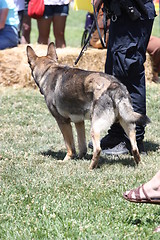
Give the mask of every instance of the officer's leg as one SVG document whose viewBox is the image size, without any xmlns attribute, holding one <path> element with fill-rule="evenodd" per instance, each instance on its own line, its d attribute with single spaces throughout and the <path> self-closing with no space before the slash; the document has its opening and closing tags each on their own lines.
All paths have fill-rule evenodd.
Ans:
<svg viewBox="0 0 160 240">
<path fill-rule="evenodd" d="M 107 56 L 105 66 L 105 73 L 109 74 L 114 75 L 115 60 L 114 53 L 113 55 L 114 50 L 117 40 L 119 37 L 118 29 L 122 26 L 120 22 L 119 24 L 119 21 L 114 22 L 113 24 L 112 20 L 110 24 L 109 35 L 109 39 L 107 47 Z M 120 124 L 116 123 L 114 124 L 113 124 L 107 135 L 101 139 L 101 148 L 103 149 L 112 148 L 119 144 L 119 143 L 124 141 L 124 131 Z"/>
<path fill-rule="evenodd" d="M 109 48 L 110 47 L 107 57 L 105 68 L 106 73 L 111 74 L 111 66 L 112 68 L 112 74 L 116 76 L 127 88 L 130 93 L 132 100 L 134 111 L 138 112 L 142 114 L 146 114 L 146 100 L 145 79 L 145 75 L 144 66 L 146 50 L 152 27 L 153 21 L 149 19 L 145 24 L 139 19 L 138 29 L 136 24 L 132 21 L 124 22 L 124 24 L 128 24 L 128 26 L 124 25 L 126 28 L 122 27 L 119 23 L 123 23 L 118 21 L 112 26 L 111 24 L 112 29 Z M 120 140 L 124 134 L 123 130 L 120 125 L 114 124 L 109 132 L 109 136 L 117 136 Z M 144 126 L 137 126 L 136 133 L 136 138 L 141 141 L 143 140 L 145 131 L 144 130 Z M 101 144 L 106 143 L 102 138 Z M 129 34 L 127 34 L 126 29 L 127 29 Z M 105 148 L 103 145 L 101 149 Z M 126 31 L 123 34 L 122 31 Z M 123 39 L 120 37 L 123 36 Z M 112 56 L 112 58 L 109 57 Z"/>
</svg>

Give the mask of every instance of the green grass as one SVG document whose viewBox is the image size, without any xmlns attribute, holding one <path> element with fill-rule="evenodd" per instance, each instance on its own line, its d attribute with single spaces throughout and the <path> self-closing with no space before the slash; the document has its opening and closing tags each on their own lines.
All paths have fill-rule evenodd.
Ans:
<svg viewBox="0 0 160 240">
<path fill-rule="evenodd" d="M 155 19 L 153 27 L 152 34 L 154 36 L 160 37 L 160 16 L 157 16 Z"/>
<path fill-rule="evenodd" d="M 144 164 L 140 164 L 138 168 L 135 168 L 133 160 L 129 155 L 118 157 L 111 157 L 105 158 L 101 155 L 100 168 L 93 171 L 88 170 L 92 153 L 89 149 L 88 156 L 82 160 L 76 159 L 64 164 L 59 162 L 65 155 L 65 148 L 62 136 L 55 121 L 49 112 L 45 104 L 42 96 L 37 90 L 29 89 L 0 88 L 0 239 L 5 240 L 28 240 L 32 239 L 37 240 L 41 239 L 68 240 L 90 239 L 95 240 L 103 239 L 107 240 L 114 239 L 159 239 L 159 234 L 153 234 L 153 229 L 160 224 L 160 210 L 158 206 L 133 204 L 125 201 L 122 196 L 123 192 L 128 189 L 138 186 L 142 183 L 149 180 L 157 171 L 160 167 L 160 130 L 160 86 L 152 84 L 147 86 L 147 105 L 148 115 L 151 117 L 152 123 L 146 127 L 145 147 L 148 151 L 148 156 L 142 156 L 142 160 Z M 86 11 L 73 12 L 72 9 L 67 20 L 66 33 L 66 40 L 68 46 L 80 47 L 81 36 L 84 29 Z M 31 38 L 33 43 L 37 41 L 37 30 L 36 21 L 33 20 Z M 87 143 L 90 139 L 90 123 L 86 122 Z M 158 34 L 159 29 L 157 19 L 154 31 L 154 35 Z"/>
<path fill-rule="evenodd" d="M 119 158 L 115 157 L 101 158 L 100 168 L 93 171 L 88 170 L 92 152 L 89 150 L 87 157 L 81 160 L 77 158 L 65 164 L 58 162 L 65 156 L 65 148 L 61 134 L 55 121 L 49 112 L 45 104 L 42 96 L 37 90 L 29 89 L 22 89 L 16 90 L 12 88 L 1 89 L 1 98 L 0 111 L 1 115 L 0 128 L 0 187 L 0 239 L 6 240 L 11 239 L 21 240 L 40 239 L 95 239 L 159 239 L 159 234 L 153 234 L 153 229 L 160 224 L 160 209 L 158 206 L 133 204 L 125 201 L 122 196 L 124 191 L 139 185 L 152 177 L 160 167 L 160 151 L 159 147 L 160 141 L 160 86 L 154 84 L 147 87 L 147 104 L 148 114 L 151 118 L 152 122 L 146 129 L 145 146 L 148 151 L 148 156 L 142 156 L 142 160 L 144 164 L 140 164 L 138 168 L 135 168 L 132 157 L 128 155 Z M 87 138 L 87 142 L 90 138 L 89 129 L 91 123 L 87 122 L 86 126 Z"/>
</svg>

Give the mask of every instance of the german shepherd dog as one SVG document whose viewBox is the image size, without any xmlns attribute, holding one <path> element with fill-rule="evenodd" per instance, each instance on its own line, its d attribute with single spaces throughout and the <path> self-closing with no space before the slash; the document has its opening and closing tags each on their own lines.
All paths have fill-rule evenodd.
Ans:
<svg viewBox="0 0 160 240">
<path fill-rule="evenodd" d="M 67 149 L 67 153 L 64 160 L 68 160 L 74 157 L 76 153 L 72 129 L 71 122 L 75 123 L 78 139 L 79 157 L 82 158 L 87 152 L 84 119 L 91 119 L 91 136 L 93 144 L 93 155 L 90 166 L 90 169 L 95 169 L 98 165 L 101 150 L 100 143 L 100 134 L 103 129 L 107 131 L 114 122 L 119 122 L 128 136 L 131 144 L 133 157 L 137 165 L 140 161 L 140 157 L 136 141 L 135 124 L 145 124 L 149 122 L 149 118 L 145 115 L 142 115 L 133 111 L 129 94 L 125 86 L 113 76 L 98 72 L 84 70 L 67 66 L 59 65 L 54 43 L 50 43 L 48 47 L 47 54 L 46 56 L 38 57 L 30 46 L 27 46 L 27 50 L 28 62 L 30 66 L 33 77 L 40 90 L 41 94 L 43 94 L 48 108 L 55 119 L 63 135 L 65 143 Z"/>
</svg>

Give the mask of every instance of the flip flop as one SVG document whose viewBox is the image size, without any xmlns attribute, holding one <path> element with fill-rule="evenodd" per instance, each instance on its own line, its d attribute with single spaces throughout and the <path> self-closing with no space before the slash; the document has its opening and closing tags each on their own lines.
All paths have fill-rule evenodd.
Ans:
<svg viewBox="0 0 160 240">
<path fill-rule="evenodd" d="M 160 205 L 160 198 L 151 198 L 149 197 L 144 189 L 144 185 L 141 186 L 135 189 L 129 191 L 128 194 L 126 193 L 123 194 L 123 197 L 128 201 L 136 203 L 141 203 L 156 204 Z M 140 195 L 140 190 L 142 187 L 142 190 L 146 198 L 141 198 Z M 135 194 L 135 198 L 132 197 L 133 192 Z"/>
</svg>

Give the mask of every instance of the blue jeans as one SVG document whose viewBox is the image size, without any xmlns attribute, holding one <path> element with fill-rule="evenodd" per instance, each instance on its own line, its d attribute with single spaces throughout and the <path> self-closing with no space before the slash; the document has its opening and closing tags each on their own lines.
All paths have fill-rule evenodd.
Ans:
<svg viewBox="0 0 160 240">
<path fill-rule="evenodd" d="M 63 16 L 67 16 L 69 12 L 69 4 L 65 4 L 61 5 L 45 5 L 45 9 L 43 17 L 47 19 L 47 18 L 52 17 L 56 15 Z"/>
<path fill-rule="evenodd" d="M 18 33 L 17 29 L 13 26 L 7 25 L 6 24 L 4 28 L 0 30 L 0 50 L 2 50 L 8 48 L 16 47 L 18 44 Z"/>
</svg>

